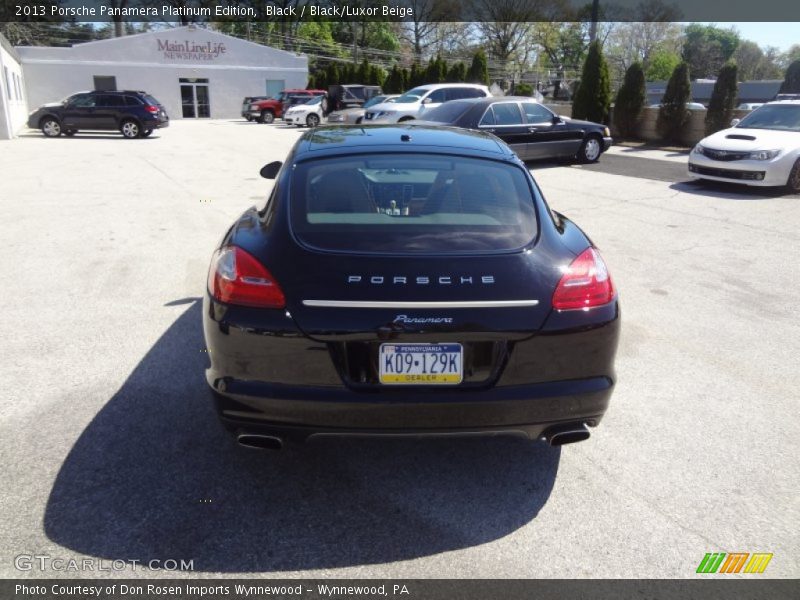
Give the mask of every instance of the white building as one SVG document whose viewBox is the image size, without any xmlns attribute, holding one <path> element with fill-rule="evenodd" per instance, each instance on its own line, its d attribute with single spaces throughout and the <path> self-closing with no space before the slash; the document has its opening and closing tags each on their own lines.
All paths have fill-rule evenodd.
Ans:
<svg viewBox="0 0 800 600">
<path fill-rule="evenodd" d="M 26 97 L 23 73 L 18 54 L 6 39 L 0 33 L 0 139 L 10 139 L 25 125 L 27 114 Z"/>
<path fill-rule="evenodd" d="M 58 101 L 78 91 L 95 90 L 143 90 L 154 96 L 166 109 L 171 118 L 234 118 L 240 116 L 242 100 L 245 96 L 273 95 L 285 88 L 306 88 L 308 76 L 308 62 L 306 56 L 280 50 L 190 25 L 182 27 L 80 44 L 65 48 L 49 47 L 17 47 L 16 51 L 22 64 L 30 111 L 44 103 Z"/>
</svg>

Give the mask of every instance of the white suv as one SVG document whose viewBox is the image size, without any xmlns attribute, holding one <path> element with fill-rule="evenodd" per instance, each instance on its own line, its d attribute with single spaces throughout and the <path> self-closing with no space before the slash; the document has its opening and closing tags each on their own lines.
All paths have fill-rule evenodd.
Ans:
<svg viewBox="0 0 800 600">
<path fill-rule="evenodd" d="M 459 83 L 452 83 L 448 84 L 430 84 L 419 86 L 408 91 L 397 98 L 391 103 L 384 103 L 372 106 L 366 111 L 363 124 L 384 123 L 395 123 L 423 117 L 425 112 L 439 106 L 446 101 L 459 99 L 487 97 L 491 96 L 489 89 L 483 85 Z"/>
</svg>

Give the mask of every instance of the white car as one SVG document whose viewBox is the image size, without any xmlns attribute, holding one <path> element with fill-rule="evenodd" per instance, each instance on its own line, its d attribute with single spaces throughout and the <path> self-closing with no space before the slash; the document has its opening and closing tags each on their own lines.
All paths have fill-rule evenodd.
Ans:
<svg viewBox="0 0 800 600">
<path fill-rule="evenodd" d="M 693 102 L 687 102 L 685 105 L 686 109 L 689 110 L 698 111 L 707 110 L 705 106 L 701 103 Z M 661 108 L 662 104 L 658 103 L 659 104 L 652 104 L 648 108 L 657 109 Z"/>
<path fill-rule="evenodd" d="M 762 103 L 743 103 L 738 106 L 737 105 L 737 110 L 747 110 L 751 111 L 762 106 L 764 104 Z"/>
<path fill-rule="evenodd" d="M 324 96 L 317 96 L 305 103 L 296 105 L 284 112 L 283 119 L 285 123 L 293 124 L 299 127 L 306 126 L 314 128 L 319 125 L 322 120 L 324 114 L 323 107 L 323 102 Z"/>
<path fill-rule="evenodd" d="M 484 85 L 460 83 L 452 83 L 450 84 L 430 84 L 419 86 L 402 94 L 391 103 L 385 103 L 374 105 L 367 110 L 364 116 L 363 124 L 394 123 L 423 118 L 425 111 L 438 107 L 443 103 L 450 100 L 485 97 L 491 96 L 489 89 Z"/>
<path fill-rule="evenodd" d="M 792 193 L 800 193 L 800 99 L 767 103 L 746 116 L 740 121 L 734 119 L 731 128 L 720 131 L 700 141 L 689 154 L 688 173 L 691 178 L 738 183 L 753 186 L 787 186 Z"/>
</svg>

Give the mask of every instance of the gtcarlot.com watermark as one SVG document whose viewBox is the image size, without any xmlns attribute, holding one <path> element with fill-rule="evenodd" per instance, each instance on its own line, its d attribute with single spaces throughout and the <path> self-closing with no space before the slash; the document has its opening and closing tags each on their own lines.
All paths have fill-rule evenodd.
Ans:
<svg viewBox="0 0 800 600">
<path fill-rule="evenodd" d="M 14 565 L 17 570 L 22 571 L 86 572 L 114 572 L 130 570 L 169 571 L 194 571 L 194 565 L 193 560 L 176 559 L 155 559 L 145 560 L 129 559 L 125 560 L 119 559 L 112 560 L 92 558 L 63 558 L 42 554 L 19 554 L 14 559 Z"/>
</svg>

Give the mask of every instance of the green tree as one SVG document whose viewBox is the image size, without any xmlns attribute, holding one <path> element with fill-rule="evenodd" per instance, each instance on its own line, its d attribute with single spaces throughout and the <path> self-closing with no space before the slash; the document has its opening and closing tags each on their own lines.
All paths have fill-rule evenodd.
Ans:
<svg viewBox="0 0 800 600">
<path fill-rule="evenodd" d="M 341 74 L 338 66 L 335 61 L 331 61 L 328 65 L 326 72 L 326 90 L 328 86 L 333 85 L 341 83 Z"/>
<path fill-rule="evenodd" d="M 741 81 L 747 81 L 779 78 L 781 74 L 781 70 L 775 60 L 776 56 L 771 56 L 765 53 L 756 43 L 749 40 L 743 40 L 737 48 L 733 56 L 738 69 L 738 76 Z"/>
<path fill-rule="evenodd" d="M 317 85 L 315 77 L 313 74 L 309 74 L 308 81 L 306 89 L 310 90 L 314 89 L 317 89 Z"/>
<path fill-rule="evenodd" d="M 660 50 L 653 53 L 651 56 L 645 73 L 646 81 L 664 81 L 668 80 L 674 70 L 681 61 L 680 56 L 676 53 L 666 50 Z"/>
<path fill-rule="evenodd" d="M 614 122 L 622 137 L 627 138 L 633 137 L 636 132 L 636 124 L 647 99 L 644 72 L 639 62 L 634 62 L 626 71 L 623 84 L 618 91 L 615 101 L 614 112 Z"/>
<path fill-rule="evenodd" d="M 738 69 L 735 62 L 729 61 L 722 68 L 713 89 L 705 119 L 705 135 L 707 136 L 728 127 L 732 118 L 738 95 Z"/>
<path fill-rule="evenodd" d="M 599 42 L 595 41 L 590 46 L 582 71 L 580 84 L 576 93 L 572 108 L 572 116 L 578 119 L 585 119 L 604 124 L 607 120 L 611 98 L 609 70 Z"/>
<path fill-rule="evenodd" d="M 488 65 L 486 56 L 483 49 L 478 49 L 474 56 L 467 75 L 467 82 L 489 85 Z"/>
<path fill-rule="evenodd" d="M 432 57 L 429 62 L 425 74 L 425 83 L 440 83 L 446 81 L 447 72 L 446 63 L 439 54 L 435 57 Z"/>
<path fill-rule="evenodd" d="M 425 73 L 420 68 L 419 64 L 416 61 L 412 64 L 409 75 L 408 87 L 411 88 L 419 86 L 423 83 Z"/>
<path fill-rule="evenodd" d="M 531 84 L 523 82 L 515 84 L 514 95 L 521 96 L 532 96 L 533 92 L 533 87 Z"/>
<path fill-rule="evenodd" d="M 704 25 L 693 23 L 686 28 L 684 33 L 685 39 L 682 54 L 683 61 L 688 63 L 690 73 L 699 78 L 712 77 L 719 72 L 721 68 L 733 55 L 741 40 L 734 29 L 724 29 L 711 25 Z"/>
<path fill-rule="evenodd" d="M 369 85 L 383 86 L 387 78 L 387 74 L 384 69 L 376 65 L 370 65 L 369 70 L 368 77 L 368 81 Z"/>
<path fill-rule="evenodd" d="M 369 70 L 370 66 L 366 58 L 364 58 L 359 66 L 357 71 L 356 76 L 358 83 L 367 84 L 369 79 Z"/>
<path fill-rule="evenodd" d="M 786 70 L 785 77 L 780 89 L 780 93 L 800 93 L 800 58 L 791 63 Z"/>
<path fill-rule="evenodd" d="M 394 94 L 399 93 L 402 89 L 402 74 L 396 63 L 394 64 L 387 77 L 382 87 L 384 92 L 388 94 Z"/>
<path fill-rule="evenodd" d="M 668 82 L 657 118 L 657 129 L 663 140 L 670 142 L 681 143 L 682 134 L 690 116 L 686 104 L 691 98 L 690 70 L 687 63 L 681 62 L 674 70 Z"/>
<path fill-rule="evenodd" d="M 465 82 L 467 77 L 467 69 L 466 65 L 462 62 L 457 62 L 452 64 L 447 74 L 446 81 L 456 83 Z"/>
<path fill-rule="evenodd" d="M 800 59 L 800 44 L 793 44 L 785 54 L 783 59 L 785 60 L 784 64 L 790 64 L 795 61 Z"/>
</svg>

